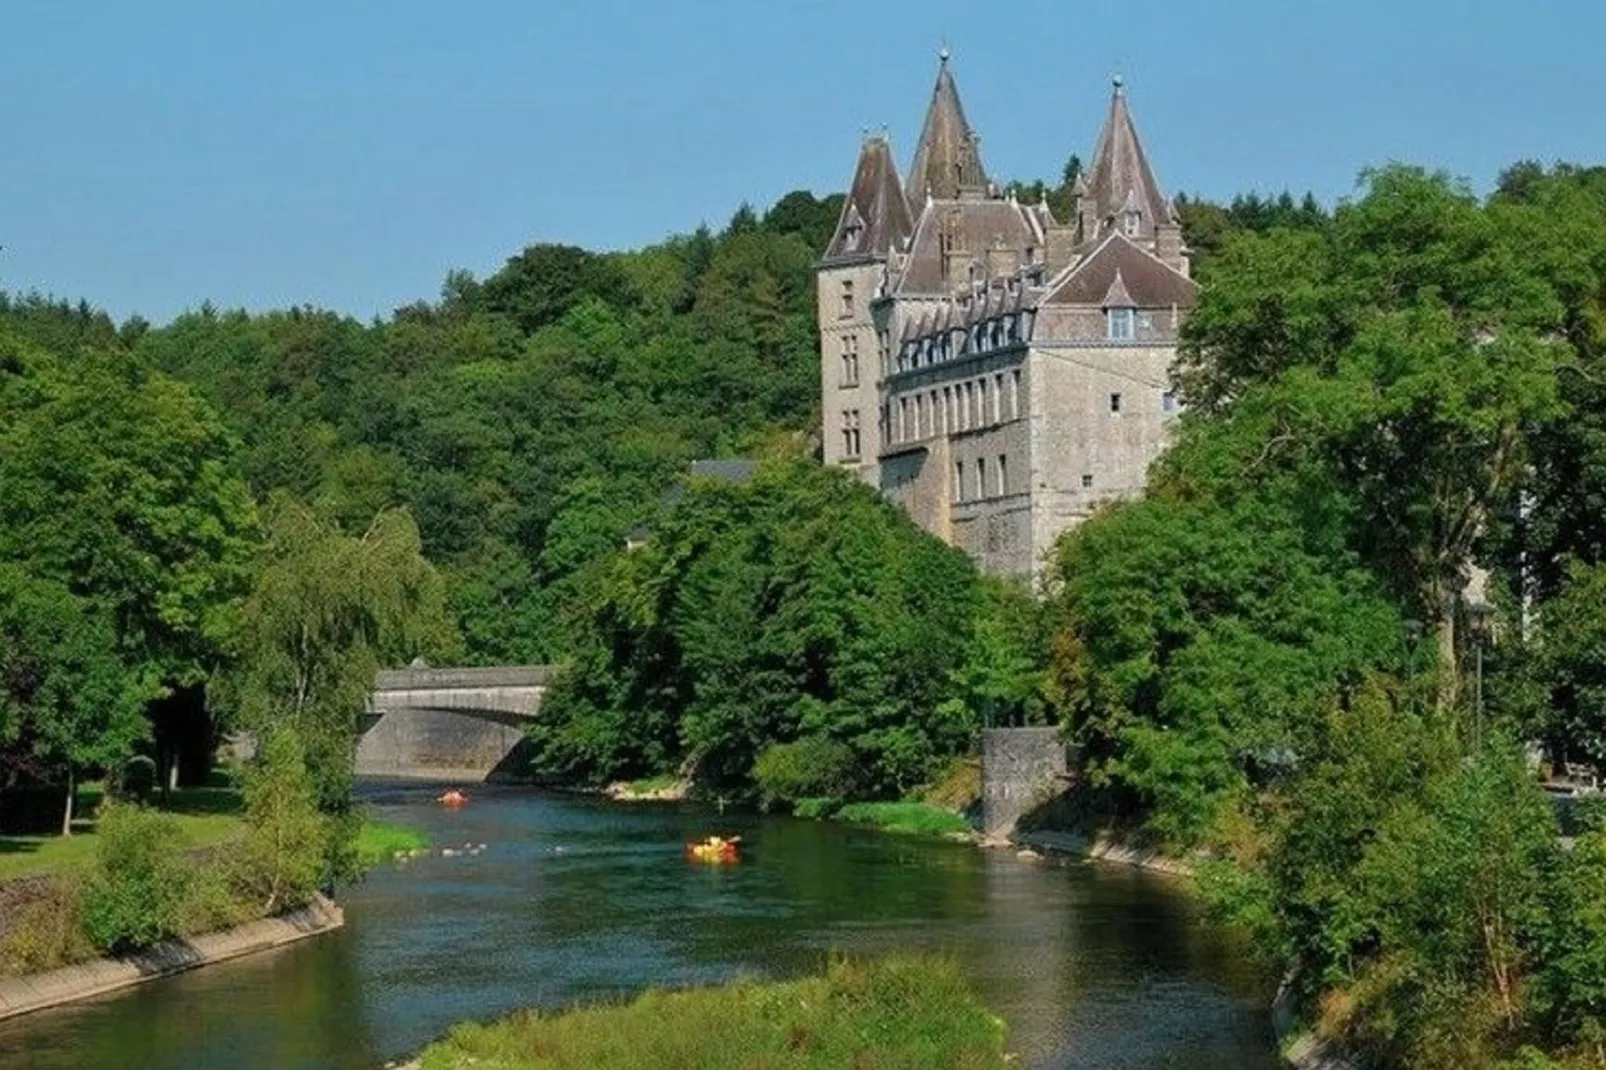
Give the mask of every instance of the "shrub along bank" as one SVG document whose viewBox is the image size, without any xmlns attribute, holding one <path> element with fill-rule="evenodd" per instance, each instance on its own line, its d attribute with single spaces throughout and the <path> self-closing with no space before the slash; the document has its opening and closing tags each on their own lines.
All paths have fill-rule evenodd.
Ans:
<svg viewBox="0 0 1606 1070">
<path fill-rule="evenodd" d="M 874 1067 L 878 1070 L 990 1070 L 1013 1065 L 1003 1051 L 1004 1024 L 977 1002 L 951 961 L 927 958 L 896 958 L 872 964 L 836 962 L 821 976 L 769 985 L 743 981 L 722 986 L 671 992 L 651 991 L 626 1004 L 583 1008 L 550 1015 L 527 1011 L 497 1023 L 460 1025 L 421 1056 L 424 1070 L 493 1066 L 507 1070 L 583 1067 L 593 1070 L 658 1070 L 695 1067 L 701 1070 L 838 1070 L 843 1067 Z"/>
<path fill-rule="evenodd" d="M 243 812 L 233 819 L 226 851 L 199 844 L 180 816 L 124 800 L 106 801 L 99 810 L 96 836 L 78 838 L 93 847 L 91 855 L 45 880 L 0 933 L 0 973 L 31 973 L 106 954 L 135 952 L 170 939 L 200 934 L 291 911 L 311 901 L 319 888 L 333 882 L 331 841 L 337 834 L 337 823 L 319 812 L 299 741 L 292 731 L 278 731 L 265 739 L 259 759 L 243 778 Z M 425 843 L 414 831 L 379 823 L 364 823 L 353 850 L 361 866 L 368 867 Z"/>
</svg>

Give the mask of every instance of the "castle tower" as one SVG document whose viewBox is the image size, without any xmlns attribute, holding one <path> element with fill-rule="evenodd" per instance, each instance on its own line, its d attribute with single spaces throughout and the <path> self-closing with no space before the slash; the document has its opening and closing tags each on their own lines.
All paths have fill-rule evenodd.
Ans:
<svg viewBox="0 0 1606 1070">
<path fill-rule="evenodd" d="M 1135 243 L 1164 260 L 1172 269 L 1188 273 L 1186 250 L 1182 247 L 1180 227 L 1170 202 L 1165 197 L 1149 163 L 1133 119 L 1121 77 L 1115 78 L 1109 113 L 1099 140 L 1085 189 L 1077 190 L 1081 242 L 1095 243 L 1117 230 Z"/>
<path fill-rule="evenodd" d="M 867 136 L 862 144 L 853 179 L 834 234 L 817 268 L 817 312 L 821 346 L 823 455 L 826 463 L 854 468 L 867 482 L 877 482 L 876 460 L 883 441 L 877 383 L 886 373 L 886 340 L 877 332 L 870 306 L 882 288 L 888 257 L 903 247 L 914 229 L 909 204 L 899 177 L 889 141 L 885 136 Z"/>
<path fill-rule="evenodd" d="M 910 173 L 907 189 L 916 214 L 928 199 L 949 200 L 980 198 L 990 194 L 990 182 L 980 159 L 979 140 L 966 119 L 949 62 L 950 54 L 945 48 L 939 55 L 940 63 L 936 83 Z"/>
</svg>

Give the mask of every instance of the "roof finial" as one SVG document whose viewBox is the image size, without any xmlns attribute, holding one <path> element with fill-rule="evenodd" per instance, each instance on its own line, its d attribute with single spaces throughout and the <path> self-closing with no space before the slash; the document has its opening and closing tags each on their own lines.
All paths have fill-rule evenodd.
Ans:
<svg viewBox="0 0 1606 1070">
<path fill-rule="evenodd" d="M 1112 79 L 1113 89 L 1116 96 L 1124 96 L 1124 78 L 1120 73 L 1116 73 Z"/>
<path fill-rule="evenodd" d="M 938 53 L 940 62 L 945 65 L 951 57 L 951 51 L 945 38 L 941 45 Z"/>
</svg>

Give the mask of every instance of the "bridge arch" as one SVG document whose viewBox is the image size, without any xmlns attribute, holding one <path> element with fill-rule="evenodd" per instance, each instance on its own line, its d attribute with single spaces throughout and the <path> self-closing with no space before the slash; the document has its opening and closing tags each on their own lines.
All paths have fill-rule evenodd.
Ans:
<svg viewBox="0 0 1606 1070">
<path fill-rule="evenodd" d="M 356 771 L 359 776 L 461 781 L 494 779 L 521 774 L 528 749 L 524 728 L 537 718 L 554 670 L 548 665 L 459 668 L 411 668 L 377 673 L 357 749 Z"/>
</svg>

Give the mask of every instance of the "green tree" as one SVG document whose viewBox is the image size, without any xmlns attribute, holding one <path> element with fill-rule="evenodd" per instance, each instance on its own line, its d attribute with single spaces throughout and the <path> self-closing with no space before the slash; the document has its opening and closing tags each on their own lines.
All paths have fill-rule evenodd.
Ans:
<svg viewBox="0 0 1606 1070">
<path fill-rule="evenodd" d="M 236 878 L 266 917 L 304 904 L 313 896 L 327 870 L 329 822 L 319 811 L 316 793 L 297 731 L 289 725 L 275 725 L 262 737 L 256 759 L 246 772 L 244 786 L 246 833 L 233 860 Z"/>
<path fill-rule="evenodd" d="M 358 720 L 378 669 L 422 657 L 451 656 L 455 639 L 445 615 L 441 577 L 422 556 L 417 528 L 404 510 L 379 513 L 362 535 L 348 535 L 319 518 L 308 506 L 280 495 L 268 503 L 265 541 L 258 564 L 256 584 L 241 608 L 239 658 L 219 680 L 220 696 L 242 726 L 266 740 L 277 728 L 292 728 L 304 748 L 319 808 L 328 815 L 348 816 Z"/>
<path fill-rule="evenodd" d="M 645 548 L 617 556 L 598 577 L 573 619 L 576 649 L 533 731 L 540 770 L 595 780 L 692 769 L 706 788 L 748 792 L 755 759 L 769 746 L 806 737 L 846 746 L 854 757 L 853 789 L 867 794 L 898 794 L 921 782 L 941 759 L 966 749 L 976 726 L 962 705 L 955 709 L 952 676 L 963 658 L 976 599 L 974 570 L 962 556 L 916 530 L 910 521 L 846 475 L 803 460 L 777 460 L 744 485 L 694 480 L 654 524 Z"/>
<path fill-rule="evenodd" d="M 1433 626 L 1437 637 L 1442 703 L 1452 704 L 1457 686 L 1456 606 L 1475 548 L 1527 470 L 1527 430 L 1564 412 L 1556 377 L 1569 356 L 1559 337 L 1562 305 L 1525 259 L 1510 232 L 1461 185 L 1411 168 L 1392 167 L 1368 174 L 1362 198 L 1338 208 L 1330 233 L 1280 231 L 1232 242 L 1224 249 L 1187 329 L 1178 371 L 1186 401 L 1202 412 L 1257 406 L 1273 419 L 1262 466 L 1315 449 L 1358 505 L 1356 544 Z"/>
<path fill-rule="evenodd" d="M 30 578 L 17 566 L 0 561 L 0 759 L 25 766 L 38 765 L 46 771 L 61 774 L 66 789 L 61 834 L 70 835 L 78 770 L 116 767 L 148 730 L 141 711 L 145 702 L 156 695 L 118 659 L 116 632 L 92 605 L 53 581 Z"/>
</svg>

